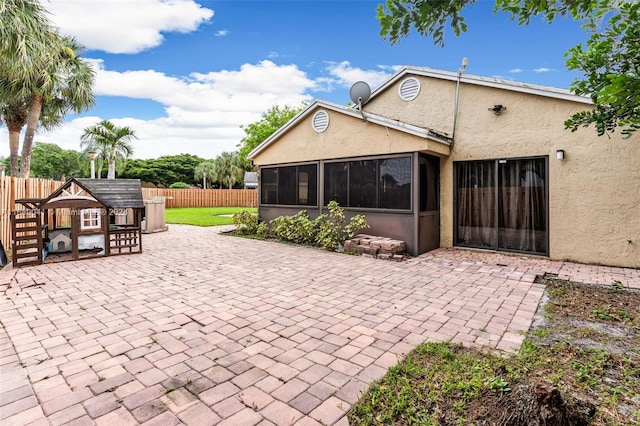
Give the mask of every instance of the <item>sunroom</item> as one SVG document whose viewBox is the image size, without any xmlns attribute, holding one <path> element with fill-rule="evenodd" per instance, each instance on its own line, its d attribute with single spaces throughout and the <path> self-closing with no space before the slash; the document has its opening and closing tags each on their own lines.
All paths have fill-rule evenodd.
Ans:
<svg viewBox="0 0 640 426">
<path fill-rule="evenodd" d="M 370 227 L 366 232 L 405 241 L 408 253 L 414 255 L 439 247 L 439 173 L 440 157 L 447 154 L 449 147 L 448 139 L 431 134 L 429 130 L 370 114 L 364 122 L 360 113 L 351 109 L 319 101 L 290 124 L 287 137 L 279 141 L 279 160 L 292 159 L 275 165 L 268 159 L 270 147 L 263 145 L 252 152 L 254 163 L 259 164 L 260 190 L 259 214 L 262 220 L 268 221 L 278 216 L 293 214 L 300 210 L 306 210 L 312 218 L 323 212 L 330 201 L 337 201 L 348 217 L 363 213 Z M 331 128 L 346 120 L 354 133 L 337 132 Z M 335 147 L 340 147 L 341 156 L 334 156 Z M 305 140 L 309 142 L 306 150 L 300 143 Z M 298 139 L 293 135 L 308 132 Z M 305 156 L 317 158 L 306 162 Z M 308 146 L 313 146 L 313 152 L 309 152 Z M 356 155 L 365 152 L 370 155 Z M 284 151 L 292 155 L 282 155 Z M 358 150 L 358 146 L 367 148 Z M 263 159 L 269 162 L 262 164 Z"/>
</svg>

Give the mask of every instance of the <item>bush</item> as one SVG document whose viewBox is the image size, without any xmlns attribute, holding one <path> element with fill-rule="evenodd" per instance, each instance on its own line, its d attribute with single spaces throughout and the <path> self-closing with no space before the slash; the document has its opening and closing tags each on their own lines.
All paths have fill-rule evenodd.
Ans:
<svg viewBox="0 0 640 426">
<path fill-rule="evenodd" d="M 242 210 L 242 211 L 233 215 L 233 222 L 236 226 L 235 232 L 244 235 L 253 235 L 257 234 L 259 229 L 259 225 L 264 225 L 259 223 L 259 219 L 257 214 L 255 214 L 248 210 Z"/>
<path fill-rule="evenodd" d="M 268 225 L 264 222 L 260 222 L 258 225 L 256 232 L 256 235 L 261 238 L 268 238 L 269 234 L 269 230 Z"/>
<path fill-rule="evenodd" d="M 176 183 L 172 183 L 169 187 L 171 189 L 189 189 L 190 187 L 191 186 L 186 183 L 182 182 L 174 182 Z"/>
<path fill-rule="evenodd" d="M 318 229 L 318 233 L 316 237 L 316 243 L 321 247 L 332 250 L 336 250 L 346 240 L 351 238 L 361 229 L 370 228 L 363 215 L 357 215 L 351 218 L 348 224 L 345 227 L 345 218 L 344 211 L 335 201 L 331 201 L 328 205 L 329 215 L 321 215 L 316 218 Z"/>
<path fill-rule="evenodd" d="M 314 244 L 317 232 L 317 228 L 314 221 L 311 221 L 306 211 L 302 210 L 292 216 L 281 216 L 270 221 L 269 226 L 271 235 L 281 240 L 293 242 L 299 244 Z"/>
<path fill-rule="evenodd" d="M 314 245 L 331 250 L 336 250 L 347 239 L 351 238 L 361 229 L 369 227 L 363 215 L 355 215 L 345 227 L 345 219 L 344 210 L 333 200 L 328 206 L 329 214 L 322 214 L 313 220 L 309 218 L 307 211 L 303 210 L 291 216 L 280 216 L 270 221 L 268 227 L 264 222 L 257 226 L 255 234 L 264 238 L 271 237 L 299 244 Z"/>
</svg>

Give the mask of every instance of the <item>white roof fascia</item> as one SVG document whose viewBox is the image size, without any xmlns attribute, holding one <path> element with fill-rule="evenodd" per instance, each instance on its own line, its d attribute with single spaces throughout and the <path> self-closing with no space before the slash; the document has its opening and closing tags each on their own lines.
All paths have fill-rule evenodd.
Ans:
<svg viewBox="0 0 640 426">
<path fill-rule="evenodd" d="M 351 107 L 347 107 L 322 100 L 316 100 L 306 108 L 248 154 L 248 158 L 252 159 L 291 127 L 308 115 L 317 107 L 330 110 L 357 118 L 362 120 L 362 115 L 360 111 Z M 450 142 L 437 137 L 437 132 L 434 132 L 429 129 L 394 120 L 374 114 L 368 113 L 365 108 L 364 113 L 367 121 L 372 123 L 431 140 L 450 146 Z"/>
<path fill-rule="evenodd" d="M 519 82 L 489 77 L 480 76 L 462 73 L 460 80 L 463 83 L 471 84 L 525 93 L 588 104 L 592 104 L 591 98 L 584 96 L 579 96 L 572 93 L 569 90 L 553 87 Z M 416 75 L 452 81 L 457 81 L 458 77 L 458 72 L 446 71 L 420 67 L 405 66 L 384 83 L 373 91 L 371 99 L 380 93 L 406 75 Z"/>
</svg>

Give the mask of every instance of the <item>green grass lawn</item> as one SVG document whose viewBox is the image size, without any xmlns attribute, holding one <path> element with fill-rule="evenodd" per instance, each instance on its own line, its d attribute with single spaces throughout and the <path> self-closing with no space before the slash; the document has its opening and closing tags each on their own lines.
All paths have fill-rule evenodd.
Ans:
<svg viewBox="0 0 640 426">
<path fill-rule="evenodd" d="M 213 226 L 234 224 L 231 215 L 246 210 L 257 212 L 257 208 L 233 207 L 194 207 L 192 208 L 167 208 L 165 212 L 165 221 L 169 224 L 185 224 L 199 226 Z"/>
</svg>

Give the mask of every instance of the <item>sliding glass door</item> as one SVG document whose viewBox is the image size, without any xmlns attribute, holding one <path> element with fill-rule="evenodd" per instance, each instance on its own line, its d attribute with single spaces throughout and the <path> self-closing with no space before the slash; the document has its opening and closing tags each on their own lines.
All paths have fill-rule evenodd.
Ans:
<svg viewBox="0 0 640 426">
<path fill-rule="evenodd" d="M 457 245 L 472 247 L 532 253 L 544 255 L 548 254 L 548 243 L 547 158 L 526 158 L 517 159 L 459 162 L 455 163 L 456 218 L 455 239 Z"/>
</svg>

